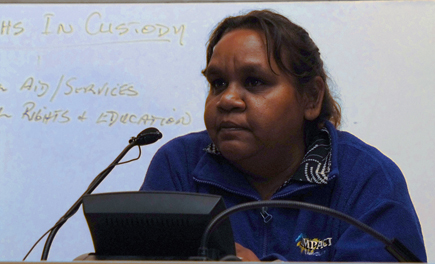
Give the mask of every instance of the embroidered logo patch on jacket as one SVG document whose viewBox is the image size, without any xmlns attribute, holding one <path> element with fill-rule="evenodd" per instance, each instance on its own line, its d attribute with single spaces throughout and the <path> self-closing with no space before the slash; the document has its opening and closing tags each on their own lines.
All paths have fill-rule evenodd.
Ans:
<svg viewBox="0 0 435 264">
<path fill-rule="evenodd" d="M 323 239 L 315 238 L 312 239 L 301 233 L 295 241 L 297 247 L 301 248 L 301 254 L 316 256 L 320 256 L 323 255 L 328 247 L 332 246 L 332 239 L 331 237 Z"/>
</svg>

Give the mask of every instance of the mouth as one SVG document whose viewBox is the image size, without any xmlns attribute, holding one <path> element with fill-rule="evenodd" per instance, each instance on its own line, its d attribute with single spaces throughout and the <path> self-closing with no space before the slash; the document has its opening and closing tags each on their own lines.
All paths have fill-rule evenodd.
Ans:
<svg viewBox="0 0 435 264">
<path fill-rule="evenodd" d="M 247 130 L 247 128 L 246 127 L 236 123 L 229 121 L 224 121 L 219 124 L 219 131 L 234 131 L 243 130 Z"/>
</svg>

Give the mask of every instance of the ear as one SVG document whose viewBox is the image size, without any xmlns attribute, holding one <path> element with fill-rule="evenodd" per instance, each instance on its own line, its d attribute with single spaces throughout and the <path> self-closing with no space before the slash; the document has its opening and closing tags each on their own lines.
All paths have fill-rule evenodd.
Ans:
<svg viewBox="0 0 435 264">
<path fill-rule="evenodd" d="M 305 106 L 305 110 L 304 115 L 305 119 L 311 121 L 317 118 L 320 114 L 322 106 L 323 99 L 325 91 L 325 84 L 323 80 L 320 76 L 316 76 L 314 80 L 313 81 L 312 89 L 304 94 Z"/>
</svg>

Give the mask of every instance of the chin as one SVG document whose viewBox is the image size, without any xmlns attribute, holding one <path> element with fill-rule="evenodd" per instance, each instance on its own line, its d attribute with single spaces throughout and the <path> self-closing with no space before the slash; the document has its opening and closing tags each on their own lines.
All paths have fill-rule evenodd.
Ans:
<svg viewBox="0 0 435 264">
<path fill-rule="evenodd" d="M 227 159 L 232 162 L 236 163 L 239 161 L 244 160 L 252 156 L 253 156 L 253 150 L 252 150 L 245 146 L 240 145 L 240 146 L 231 145 L 227 144 L 223 144 L 219 146 L 218 147 L 218 148 L 222 155 Z"/>
</svg>

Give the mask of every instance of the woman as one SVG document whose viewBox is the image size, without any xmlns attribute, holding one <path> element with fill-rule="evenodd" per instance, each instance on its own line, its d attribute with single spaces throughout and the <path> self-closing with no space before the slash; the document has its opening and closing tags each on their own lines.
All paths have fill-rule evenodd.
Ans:
<svg viewBox="0 0 435 264">
<path fill-rule="evenodd" d="M 278 14 L 268 11 L 254 11 L 245 15 L 227 18 L 220 23 L 211 35 L 207 51 L 207 65 L 203 72 L 210 85 L 210 91 L 206 100 L 204 118 L 207 130 L 187 135 L 173 140 L 161 148 L 153 159 L 141 190 L 162 190 L 209 193 L 223 196 L 227 207 L 254 200 L 296 200 L 326 206 L 350 215 L 364 222 L 388 237 L 398 238 L 422 260 L 427 261 L 419 222 L 408 194 L 404 177 L 394 163 L 378 151 L 348 133 L 336 130 L 340 122 L 340 108 L 331 95 L 319 51 L 305 30 Z M 262 208 L 233 215 L 231 218 L 238 256 L 245 260 L 324 261 L 395 261 L 379 241 L 339 220 L 308 211 L 273 208 Z"/>
</svg>

